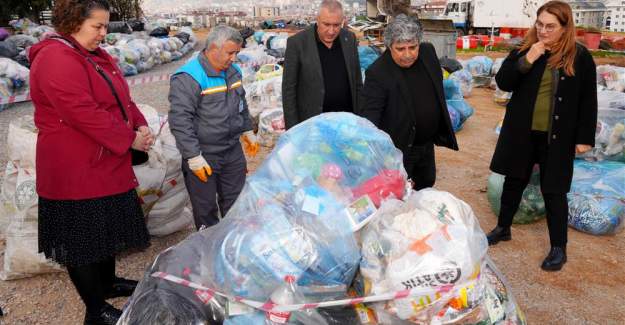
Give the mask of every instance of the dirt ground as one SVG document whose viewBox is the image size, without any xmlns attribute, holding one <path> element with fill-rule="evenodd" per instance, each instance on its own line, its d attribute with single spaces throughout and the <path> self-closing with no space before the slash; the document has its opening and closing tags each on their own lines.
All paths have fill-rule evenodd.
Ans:
<svg viewBox="0 0 625 325">
<path fill-rule="evenodd" d="M 544 220 L 534 224 L 513 226 L 513 240 L 501 243 L 489 249 L 489 254 L 506 277 L 520 308 L 525 312 L 529 324 L 625 324 L 625 233 L 601 237 L 593 236 L 569 229 L 568 262 L 561 272 L 553 273 L 544 272 L 539 267 L 549 248 L 546 224 Z M 495 125 L 503 116 L 505 109 L 492 101 L 493 91 L 488 89 L 475 89 L 467 101 L 475 108 L 475 113 L 457 135 L 460 147 L 460 152 L 437 148 L 438 175 L 436 188 L 450 192 L 467 202 L 474 210 L 484 231 L 489 231 L 496 223 L 496 217 L 491 211 L 486 196 L 487 178 L 489 174 L 488 166 L 497 138 L 494 132 Z M 6 313 L 0 320 L 0 324 L 81 324 L 84 316 L 84 308 L 65 272 L 6 282 L 0 281 L 0 304 Z M 145 251 L 128 254 L 118 257 L 118 275 L 138 279 L 160 251 L 184 239 L 192 230 L 187 230 L 162 238 L 153 238 L 151 247 Z M 265 148 L 258 157 L 249 160 L 249 169 L 253 172 L 269 151 Z M 118 298 L 112 302 L 118 307 L 122 307 L 126 299 Z"/>
</svg>

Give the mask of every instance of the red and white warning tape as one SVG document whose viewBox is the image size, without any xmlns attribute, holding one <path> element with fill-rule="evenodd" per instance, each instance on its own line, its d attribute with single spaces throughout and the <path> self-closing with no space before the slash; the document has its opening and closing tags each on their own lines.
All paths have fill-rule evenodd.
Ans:
<svg viewBox="0 0 625 325">
<path fill-rule="evenodd" d="M 368 303 L 379 302 L 412 297 L 438 297 L 449 294 L 454 294 L 461 289 L 473 285 L 474 280 L 469 281 L 461 286 L 457 283 L 454 285 L 450 285 L 434 288 L 413 288 L 385 294 L 322 302 L 301 304 L 283 305 L 277 305 L 270 302 L 262 302 L 246 299 L 242 297 L 228 295 L 187 280 L 162 272 L 155 272 L 151 276 L 182 285 L 183 286 L 195 289 L 195 293 L 206 305 L 215 295 L 220 296 L 232 301 L 244 304 L 253 308 L 267 312 L 289 312 L 309 309 L 350 305 L 354 305 L 362 303 Z"/>
<path fill-rule="evenodd" d="M 15 96 L 4 97 L 0 97 L 0 105 L 17 103 L 20 102 L 29 101 L 31 100 L 30 93 L 30 92 L 27 93 Z"/>
<path fill-rule="evenodd" d="M 129 78 L 127 80 L 128 85 L 131 86 L 162 81 L 169 80 L 172 74 L 163 74 L 161 75 L 153 75 L 137 77 Z M 4 97 L 0 97 L 0 105 L 17 103 L 22 102 L 31 101 L 30 91 L 26 93 L 15 96 Z"/>
</svg>

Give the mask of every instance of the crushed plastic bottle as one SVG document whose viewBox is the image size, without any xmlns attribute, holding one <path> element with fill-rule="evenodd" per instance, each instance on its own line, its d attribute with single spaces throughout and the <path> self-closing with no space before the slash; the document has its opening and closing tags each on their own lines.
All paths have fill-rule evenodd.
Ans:
<svg viewBox="0 0 625 325">
<path fill-rule="evenodd" d="M 295 278 L 293 275 L 287 275 L 284 279 L 285 282 L 277 289 L 271 294 L 270 299 L 270 303 L 277 305 L 290 305 L 296 303 L 297 298 L 296 295 L 297 290 L 296 287 L 297 286 Z M 273 311 L 266 313 L 267 319 L 267 324 L 285 324 L 288 322 L 292 312 L 285 312 Z"/>
</svg>

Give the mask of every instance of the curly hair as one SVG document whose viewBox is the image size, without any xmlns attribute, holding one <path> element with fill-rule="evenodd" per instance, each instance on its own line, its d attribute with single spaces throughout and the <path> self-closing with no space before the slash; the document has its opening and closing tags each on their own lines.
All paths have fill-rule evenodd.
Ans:
<svg viewBox="0 0 625 325">
<path fill-rule="evenodd" d="M 57 32 L 64 34 L 71 34 L 77 31 L 82 24 L 90 15 L 93 10 L 101 10 L 110 11 L 110 3 L 106 0 L 57 0 L 53 9 L 52 18 L 52 23 Z"/>
</svg>

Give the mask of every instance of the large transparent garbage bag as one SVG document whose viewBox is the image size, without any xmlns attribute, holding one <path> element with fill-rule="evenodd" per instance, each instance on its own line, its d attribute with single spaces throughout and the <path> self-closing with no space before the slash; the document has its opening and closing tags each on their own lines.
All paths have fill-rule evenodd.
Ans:
<svg viewBox="0 0 625 325">
<path fill-rule="evenodd" d="M 597 81 L 599 85 L 605 86 L 607 90 L 621 92 L 625 91 L 625 68 L 621 67 L 614 66 L 608 65 L 601 65 L 597 67 Z"/>
<path fill-rule="evenodd" d="M 595 235 L 613 234 L 622 230 L 625 216 L 625 164 L 616 162 L 606 161 L 593 163 L 576 159 L 574 167 L 573 183 L 568 194 L 569 212 L 569 225 L 575 229 Z"/>
<path fill-rule="evenodd" d="M 401 152 L 395 148 L 389 136 L 364 119 L 349 113 L 326 113 L 302 122 L 281 136 L 275 148 L 255 173 L 247 179 L 246 184 L 234 205 L 219 224 L 192 235 L 184 241 L 162 253 L 148 270 L 145 277 L 159 270 L 229 295 L 266 302 L 287 275 L 294 277 L 305 299 L 312 302 L 330 300 L 345 296 L 360 263 L 360 251 L 354 233 L 370 220 L 382 201 L 391 197 L 403 199 L 407 186 L 407 177 L 403 164 Z M 133 308 L 134 300 L 143 293 L 141 284 L 133 296 L 129 308 Z"/>
<path fill-rule="evenodd" d="M 362 235 L 363 259 L 361 263 L 361 272 L 372 294 L 421 289 L 423 294 L 372 304 L 381 324 L 525 324 L 523 314 L 519 311 L 500 274 L 486 256 L 487 245 L 486 238 L 469 206 L 449 193 L 426 188 L 410 195 L 404 202 L 391 200 L 384 203 L 371 223 L 367 225 Z"/>
<path fill-rule="evenodd" d="M 531 176 L 530 181 L 524 191 L 519 208 L 513 219 L 513 223 L 518 224 L 528 224 L 543 219 L 546 215 L 545 203 L 540 188 L 540 173 L 537 165 L 535 166 Z M 488 179 L 487 197 L 493 212 L 498 217 L 501 205 L 501 198 L 505 176 L 492 172 Z"/>
<path fill-rule="evenodd" d="M 471 93 L 473 86 L 473 77 L 471 73 L 466 69 L 462 69 L 457 71 L 450 74 L 449 79 L 453 80 L 457 80 L 461 87 L 462 93 L 464 97 L 469 97 Z"/>
<path fill-rule="evenodd" d="M 498 104 L 505 107 L 509 102 L 512 96 L 512 92 L 507 92 L 502 90 L 497 86 L 495 84 L 495 91 L 493 97 L 494 101 Z"/>
<path fill-rule="evenodd" d="M 469 206 L 449 193 L 430 189 L 425 189 L 410 195 L 405 201 L 386 201 L 378 211 L 378 215 L 362 232 L 362 250 L 363 257 L 360 270 L 366 281 L 370 283 L 372 294 L 379 294 L 419 288 L 427 290 L 425 295 L 387 301 L 384 308 L 401 319 L 426 322 L 434 317 L 439 310 L 456 298 L 456 290 L 462 295 L 470 294 L 478 277 L 487 248 L 486 238 Z M 446 293 L 442 287 L 450 289 Z"/>
<path fill-rule="evenodd" d="M 493 60 L 486 56 L 475 56 L 469 60 L 466 64 L 466 69 L 474 76 L 486 76 L 491 75 L 491 71 L 493 64 Z"/>
<path fill-rule="evenodd" d="M 610 91 L 598 92 L 598 108 L 597 125 L 595 139 L 595 147 L 591 150 L 578 156 L 578 158 L 583 158 L 587 160 L 597 160 L 595 161 L 608 160 L 625 162 L 625 93 Z"/>
<path fill-rule="evenodd" d="M 260 114 L 266 109 L 270 109 L 281 108 L 282 104 L 282 76 L 276 76 L 274 77 L 263 80 L 244 83 L 246 92 L 246 99 L 251 117 L 256 120 Z"/>
<path fill-rule="evenodd" d="M 258 136 L 260 144 L 266 147 L 273 147 L 279 138 L 285 131 L 285 127 L 284 114 L 282 108 L 277 108 L 273 109 L 269 109 L 265 110 L 259 115 L 259 119 Z"/>
</svg>

